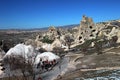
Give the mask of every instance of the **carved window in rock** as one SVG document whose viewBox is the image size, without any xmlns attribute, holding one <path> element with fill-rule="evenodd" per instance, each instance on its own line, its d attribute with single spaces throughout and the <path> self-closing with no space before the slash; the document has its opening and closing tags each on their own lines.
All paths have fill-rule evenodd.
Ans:
<svg viewBox="0 0 120 80">
<path fill-rule="evenodd" d="M 88 27 L 91 29 L 94 27 L 90 26 Z"/>
<path fill-rule="evenodd" d="M 78 42 L 81 43 L 82 43 L 82 41 Z"/>
<path fill-rule="evenodd" d="M 91 34 L 90 37 L 93 37 L 93 34 Z"/>
<path fill-rule="evenodd" d="M 81 37 L 80 35 L 79 40 L 83 38 Z"/>
<path fill-rule="evenodd" d="M 97 31 L 95 30 L 95 29 L 91 31 L 93 32 Z"/>
</svg>

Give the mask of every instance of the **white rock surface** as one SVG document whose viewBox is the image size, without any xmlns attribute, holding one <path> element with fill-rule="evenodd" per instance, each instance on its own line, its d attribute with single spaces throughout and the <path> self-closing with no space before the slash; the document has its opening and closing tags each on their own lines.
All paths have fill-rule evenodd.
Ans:
<svg viewBox="0 0 120 80">
<path fill-rule="evenodd" d="M 42 61 L 47 61 L 45 60 L 52 61 L 55 59 L 55 60 L 59 60 L 60 58 L 60 57 L 51 52 L 43 52 L 45 53 L 38 54 L 35 60 L 35 64 L 37 64 L 41 61 L 39 60 L 42 59 Z"/>
<path fill-rule="evenodd" d="M 30 57 L 34 55 L 35 54 L 36 54 L 33 47 L 31 45 L 17 44 L 16 46 L 10 49 L 9 50 L 5 55 L 3 58 L 5 58 L 9 56 L 15 55 L 24 57 L 25 59 L 29 59 L 27 58 Z"/>
</svg>

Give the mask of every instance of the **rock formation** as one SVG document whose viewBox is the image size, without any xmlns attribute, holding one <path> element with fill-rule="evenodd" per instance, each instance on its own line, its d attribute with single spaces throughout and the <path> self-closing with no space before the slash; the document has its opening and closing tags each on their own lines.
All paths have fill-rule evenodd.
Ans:
<svg viewBox="0 0 120 80">
<path fill-rule="evenodd" d="M 120 30 L 118 30 L 117 34 L 118 38 L 117 43 L 120 43 Z"/>
<path fill-rule="evenodd" d="M 40 41 L 41 39 L 40 40 L 41 36 L 39 35 L 37 35 L 35 41 L 36 47 L 39 48 L 44 44 Z"/>
<path fill-rule="evenodd" d="M 105 39 L 110 40 L 115 36 L 119 37 L 118 38 L 117 42 L 120 42 L 120 34 L 119 25 L 116 25 L 120 22 L 118 21 L 117 21 L 118 23 L 113 22 L 115 21 L 109 22 L 105 22 L 93 23 L 95 22 L 91 18 L 84 16 L 83 15 L 81 22 L 80 20 L 80 25 L 79 27 L 77 26 L 73 28 L 68 29 L 68 28 L 66 29 L 56 28 L 53 26 L 50 27 L 47 32 L 43 33 L 40 37 L 40 35 L 37 36 L 35 40 L 29 40 L 28 39 L 27 44 L 31 44 L 37 47 L 38 48 L 43 48 L 47 50 L 48 51 L 52 51 L 54 47 L 61 47 L 63 46 L 68 47 L 67 43 L 66 38 L 65 40 L 66 36 L 69 36 L 71 40 L 72 39 L 74 40 L 70 43 L 71 47 L 71 48 L 76 46 L 79 45 L 83 44 L 85 41 L 93 39 Z M 92 46 L 94 46 L 93 42 L 91 45 Z"/>
<path fill-rule="evenodd" d="M 95 25 L 92 19 L 93 18 L 91 18 L 84 16 L 83 15 L 81 22 L 80 21 L 80 26 L 77 34 L 76 35 L 77 37 L 75 41 L 76 46 L 77 44 L 81 44 L 85 42 L 86 40 L 96 38 L 96 34 L 98 31 L 98 30 Z"/>
<path fill-rule="evenodd" d="M 26 46 L 27 45 L 31 45 L 38 49 L 40 49 L 40 47 L 44 44 L 39 40 L 41 40 L 40 37 L 41 39 L 40 35 L 37 35 L 34 41 L 34 39 L 29 39 L 25 41 Z"/>
<path fill-rule="evenodd" d="M 95 24 L 92 19 L 93 18 L 91 18 L 84 16 L 83 16 L 81 21 L 80 22 L 80 26 L 77 28 L 74 29 L 78 29 L 78 32 L 77 32 L 73 34 L 75 39 L 74 42 L 75 43 L 71 46 L 75 47 L 74 46 L 83 44 L 86 40 L 96 39 L 96 38 L 100 39 L 104 39 L 102 38 L 109 40 L 113 38 L 115 36 L 119 37 L 118 38 L 117 42 L 120 42 L 120 37 L 119 39 L 120 35 L 119 32 L 120 28 L 119 30 L 119 24 L 118 26 L 119 22 L 118 20 L 117 23 L 114 21 L 103 22 L 97 23 Z"/>
<path fill-rule="evenodd" d="M 62 45 L 61 41 L 60 40 L 56 38 L 52 44 L 51 45 L 52 48 L 57 47 L 61 47 Z"/>
<path fill-rule="evenodd" d="M 54 40 L 56 38 L 54 37 L 59 37 L 59 33 L 60 34 L 57 29 L 53 26 L 49 27 L 48 31 L 45 35 L 44 33 L 44 37 L 46 34 L 50 40 Z"/>
</svg>

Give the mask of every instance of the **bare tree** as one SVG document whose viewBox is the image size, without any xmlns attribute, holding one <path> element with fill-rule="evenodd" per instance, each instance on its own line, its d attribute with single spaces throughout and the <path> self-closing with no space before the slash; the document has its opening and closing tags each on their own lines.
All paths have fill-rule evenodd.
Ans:
<svg viewBox="0 0 120 80">
<path fill-rule="evenodd" d="M 13 55 L 4 59 L 4 63 L 8 64 L 11 71 L 16 70 L 21 70 L 21 72 L 23 75 L 23 80 L 29 80 L 27 78 L 29 77 L 27 76 L 32 76 L 33 78 L 33 80 L 35 80 L 35 75 L 36 77 L 35 71 L 33 65 L 34 67 L 33 61 L 31 60 L 27 60 L 23 57 L 21 56 L 17 56 Z"/>
<path fill-rule="evenodd" d="M 69 35 L 65 36 L 66 45 L 67 43 L 69 50 L 71 45 L 71 44 L 74 40 L 73 40 Z"/>
</svg>

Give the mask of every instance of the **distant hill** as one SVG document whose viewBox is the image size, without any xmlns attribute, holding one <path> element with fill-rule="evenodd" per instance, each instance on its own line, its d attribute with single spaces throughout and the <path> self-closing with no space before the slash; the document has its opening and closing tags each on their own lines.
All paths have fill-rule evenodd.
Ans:
<svg viewBox="0 0 120 80">
<path fill-rule="evenodd" d="M 0 29 L 0 31 L 10 31 L 8 30 L 13 31 L 29 31 L 27 32 L 31 31 L 30 32 L 40 31 L 44 31 L 48 30 L 49 27 L 45 27 L 41 28 L 37 28 L 25 29 Z M 116 19 L 118 20 L 110 20 L 102 22 L 98 22 L 95 24 L 103 23 L 101 24 L 105 24 L 109 22 L 113 25 L 117 25 L 120 26 L 120 19 Z M 76 27 L 81 25 L 79 24 L 73 24 L 69 25 L 65 25 L 59 26 L 54 26 L 57 28 L 62 28 L 66 29 Z"/>
<path fill-rule="evenodd" d="M 57 26 L 59 28 L 74 28 L 72 27 L 80 26 L 80 24 L 73 24 L 69 25 Z"/>
<path fill-rule="evenodd" d="M 31 31 L 29 32 L 33 31 L 31 32 L 35 31 L 33 32 L 38 31 L 44 31 L 48 30 L 49 27 L 45 27 L 41 28 L 37 28 L 25 29 L 0 29 L 0 31 L 21 31 L 19 32 L 24 31 L 29 31 L 27 32 Z M 57 28 L 71 28 L 81 25 L 79 24 L 73 24 L 71 25 L 58 26 L 54 26 Z"/>
</svg>

